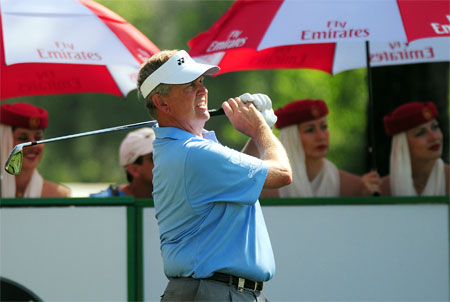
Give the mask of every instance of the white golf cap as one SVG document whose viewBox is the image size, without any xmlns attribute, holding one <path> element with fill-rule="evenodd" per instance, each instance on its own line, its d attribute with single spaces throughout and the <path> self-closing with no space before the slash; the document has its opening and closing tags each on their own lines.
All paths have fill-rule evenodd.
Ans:
<svg viewBox="0 0 450 302">
<path fill-rule="evenodd" d="M 155 134 L 152 128 L 145 127 L 128 133 L 121 143 L 119 151 L 120 165 L 125 168 L 127 165 L 135 162 L 138 157 L 145 155 L 149 153 L 153 152 L 153 142 L 155 138 Z"/>
<path fill-rule="evenodd" d="M 141 93 L 145 99 L 151 92 L 155 88 L 160 84 L 185 84 L 194 81 L 202 75 L 212 75 L 220 71 L 219 66 L 198 63 L 192 59 L 186 51 L 180 50 L 174 54 L 171 58 L 162 65 L 145 79 L 140 88 Z"/>
</svg>

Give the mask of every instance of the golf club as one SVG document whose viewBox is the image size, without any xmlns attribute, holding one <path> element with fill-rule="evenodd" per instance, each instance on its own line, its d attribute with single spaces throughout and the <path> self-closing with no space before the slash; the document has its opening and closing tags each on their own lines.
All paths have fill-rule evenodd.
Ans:
<svg viewBox="0 0 450 302">
<path fill-rule="evenodd" d="M 14 147 L 7 160 L 4 168 L 6 172 L 13 175 L 19 175 L 22 169 L 23 153 L 23 148 L 40 144 L 69 139 L 86 136 L 100 134 L 117 131 L 123 130 L 127 130 L 141 127 L 152 126 L 158 122 L 154 120 L 152 121 L 142 122 L 97 130 L 75 134 L 58 137 L 36 141 L 33 141 L 19 144 Z M 209 110 L 210 115 L 213 116 L 223 115 L 224 113 L 223 108 L 213 109 Z"/>
</svg>

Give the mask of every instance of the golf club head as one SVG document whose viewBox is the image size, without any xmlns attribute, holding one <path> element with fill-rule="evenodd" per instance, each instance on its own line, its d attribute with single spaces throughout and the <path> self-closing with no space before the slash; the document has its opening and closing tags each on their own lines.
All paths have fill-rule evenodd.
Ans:
<svg viewBox="0 0 450 302">
<path fill-rule="evenodd" d="M 19 175 L 22 169 L 23 153 L 23 145 L 19 144 L 14 147 L 14 148 L 10 154 L 6 162 L 4 167 L 6 172 L 13 175 Z"/>
</svg>

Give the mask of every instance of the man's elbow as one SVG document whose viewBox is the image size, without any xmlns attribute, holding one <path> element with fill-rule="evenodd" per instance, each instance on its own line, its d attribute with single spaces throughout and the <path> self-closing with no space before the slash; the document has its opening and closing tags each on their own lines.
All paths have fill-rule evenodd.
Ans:
<svg viewBox="0 0 450 302">
<path fill-rule="evenodd" d="M 292 173 L 290 169 L 280 169 L 282 170 L 273 171 L 269 171 L 269 173 L 264 186 L 265 188 L 276 189 L 283 187 L 292 183 Z"/>
<path fill-rule="evenodd" d="M 291 184 L 293 180 L 292 173 L 290 169 L 283 172 L 280 180 L 280 187 L 282 187 Z"/>
</svg>

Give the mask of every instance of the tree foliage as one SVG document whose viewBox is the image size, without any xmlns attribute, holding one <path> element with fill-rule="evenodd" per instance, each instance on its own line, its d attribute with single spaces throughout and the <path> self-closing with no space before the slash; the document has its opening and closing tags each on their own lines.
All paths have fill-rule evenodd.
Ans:
<svg viewBox="0 0 450 302">
<path fill-rule="evenodd" d="M 206 85 L 209 91 L 209 108 L 218 108 L 225 99 L 247 92 L 254 93 L 265 93 L 271 97 L 275 109 L 295 100 L 305 98 L 326 100 L 330 113 L 328 118 L 331 140 L 329 157 L 340 168 L 359 174 L 366 172 L 365 163 L 366 149 L 366 110 L 368 95 L 365 69 L 348 71 L 333 76 L 321 71 L 293 69 L 289 70 L 267 70 L 235 72 L 206 79 Z M 187 42 L 199 33 L 208 29 L 231 5 L 232 1 L 195 0 L 189 1 L 157 0 L 153 1 L 133 0 L 98 0 L 98 2 L 116 12 L 140 30 L 161 49 L 188 49 Z M 46 131 L 46 137 L 53 137 L 150 120 L 142 100 L 138 98 L 135 89 L 125 99 L 103 94 L 88 94 L 56 95 L 10 99 L 4 102 L 29 102 L 45 108 L 49 111 L 50 119 L 49 127 Z M 47 144 L 45 154 L 39 169 L 45 178 L 59 182 L 125 182 L 124 174 L 118 163 L 118 147 L 126 132 L 115 132 L 107 134 L 98 135 Z M 224 144 L 236 149 L 241 149 L 247 138 L 233 129 L 226 117 L 213 117 L 205 126 L 215 131 L 220 141 Z"/>
</svg>

